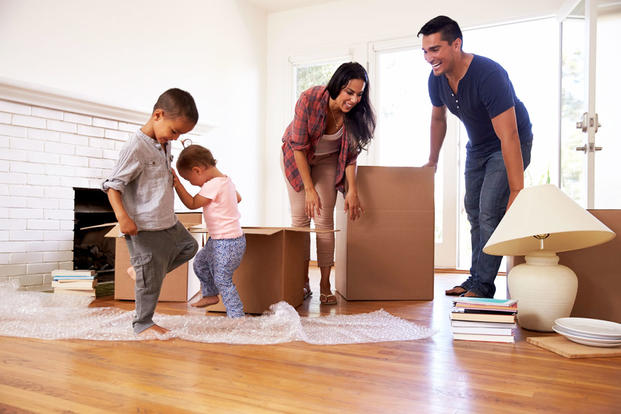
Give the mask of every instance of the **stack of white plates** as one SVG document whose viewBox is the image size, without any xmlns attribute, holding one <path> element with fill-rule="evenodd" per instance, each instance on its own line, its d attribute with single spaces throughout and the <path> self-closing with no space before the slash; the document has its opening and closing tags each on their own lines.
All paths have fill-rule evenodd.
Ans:
<svg viewBox="0 0 621 414">
<path fill-rule="evenodd" d="M 574 342 L 590 346 L 603 347 L 616 347 L 621 346 L 621 324 L 609 321 L 588 318 L 568 317 L 556 319 L 555 324 L 552 328 L 554 331 L 564 336 L 568 339 Z"/>
</svg>

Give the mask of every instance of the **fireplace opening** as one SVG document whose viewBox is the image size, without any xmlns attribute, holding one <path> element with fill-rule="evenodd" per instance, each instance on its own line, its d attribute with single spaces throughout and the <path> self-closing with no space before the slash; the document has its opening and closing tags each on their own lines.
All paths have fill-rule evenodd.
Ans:
<svg viewBox="0 0 621 414">
<path fill-rule="evenodd" d="M 74 200 L 74 232 L 73 265 L 74 269 L 88 269 L 96 271 L 98 280 L 113 280 L 114 276 L 115 254 L 115 238 L 103 237 L 113 226 L 93 227 L 108 223 L 114 223 L 116 219 L 106 193 L 98 189 L 74 188 L 75 195 Z"/>
</svg>

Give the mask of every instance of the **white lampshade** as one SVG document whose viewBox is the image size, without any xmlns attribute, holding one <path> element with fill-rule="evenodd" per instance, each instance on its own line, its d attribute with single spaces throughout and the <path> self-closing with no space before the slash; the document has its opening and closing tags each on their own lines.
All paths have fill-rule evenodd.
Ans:
<svg viewBox="0 0 621 414">
<path fill-rule="evenodd" d="M 615 237 L 615 233 L 565 194 L 554 185 L 547 184 L 525 188 L 520 192 L 488 241 L 483 250 L 486 254 L 495 255 L 524 255 L 540 249 L 541 241 L 533 236 L 550 234 L 544 241 L 545 250 L 556 252 L 560 252 L 589 247 L 607 242 Z"/>
<path fill-rule="evenodd" d="M 578 287 L 578 278 L 572 270 L 558 263 L 559 257 L 555 253 L 588 247 L 607 242 L 615 237 L 615 233 L 553 185 L 541 185 L 523 189 L 516 198 L 483 249 L 485 253 L 493 255 L 525 255 L 526 263 L 515 267 L 508 273 L 508 287 L 511 298 L 518 300 L 518 322 L 523 328 L 540 331 L 551 331 L 556 319 L 569 316 L 573 307 Z"/>
</svg>

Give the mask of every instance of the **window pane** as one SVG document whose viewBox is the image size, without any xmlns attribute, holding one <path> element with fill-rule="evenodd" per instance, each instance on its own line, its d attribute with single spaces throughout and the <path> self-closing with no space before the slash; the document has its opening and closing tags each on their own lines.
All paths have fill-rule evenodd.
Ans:
<svg viewBox="0 0 621 414">
<path fill-rule="evenodd" d="M 377 56 L 377 98 L 376 105 L 378 120 L 374 148 L 377 165 L 388 166 L 411 166 L 420 167 L 427 162 L 429 155 L 429 133 L 431 114 L 431 103 L 429 99 L 426 80 L 430 73 L 430 65 L 424 60 L 420 47 L 400 50 L 379 52 Z M 441 156 L 435 179 L 435 242 L 442 243 L 443 170 Z"/>
<path fill-rule="evenodd" d="M 295 99 L 297 100 L 303 91 L 304 91 L 311 87 L 319 85 L 327 85 L 332 75 L 342 62 L 325 63 L 324 64 L 300 66 L 295 67 L 295 85 L 296 95 Z"/>
<path fill-rule="evenodd" d="M 394 166 L 421 166 L 427 162 L 429 154 L 429 130 L 431 115 L 431 105 L 428 95 L 426 80 L 430 72 L 430 66 L 425 62 L 420 48 L 403 50 L 382 52 L 377 54 L 377 71 L 378 75 L 377 106 L 379 120 L 378 124 L 376 158 L 379 165 Z"/>
<path fill-rule="evenodd" d="M 576 122 L 580 121 L 586 108 L 585 95 L 586 84 L 584 75 L 585 61 L 585 45 L 584 41 L 585 23 L 583 18 L 570 18 L 563 21 L 562 56 L 562 75 L 561 82 L 562 86 L 561 101 L 561 177 L 560 188 L 575 201 L 586 207 L 586 195 L 585 156 L 584 152 L 577 152 L 575 148 L 584 145 L 585 135 L 582 131 L 576 128 Z"/>
</svg>

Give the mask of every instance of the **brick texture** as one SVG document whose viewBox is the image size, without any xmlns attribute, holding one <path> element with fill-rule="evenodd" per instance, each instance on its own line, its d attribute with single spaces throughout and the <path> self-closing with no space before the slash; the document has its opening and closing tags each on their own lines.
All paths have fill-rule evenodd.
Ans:
<svg viewBox="0 0 621 414">
<path fill-rule="evenodd" d="M 100 188 L 101 183 L 110 173 L 125 142 L 140 125 L 113 119 L 0 99 L 0 196 L 0 282 L 18 280 L 23 287 L 49 286 L 51 281 L 50 272 L 55 269 L 72 268 L 73 252 L 74 187 L 91 188 Z M 179 143 L 174 143 L 173 151 L 176 155 L 181 147 Z"/>
</svg>

